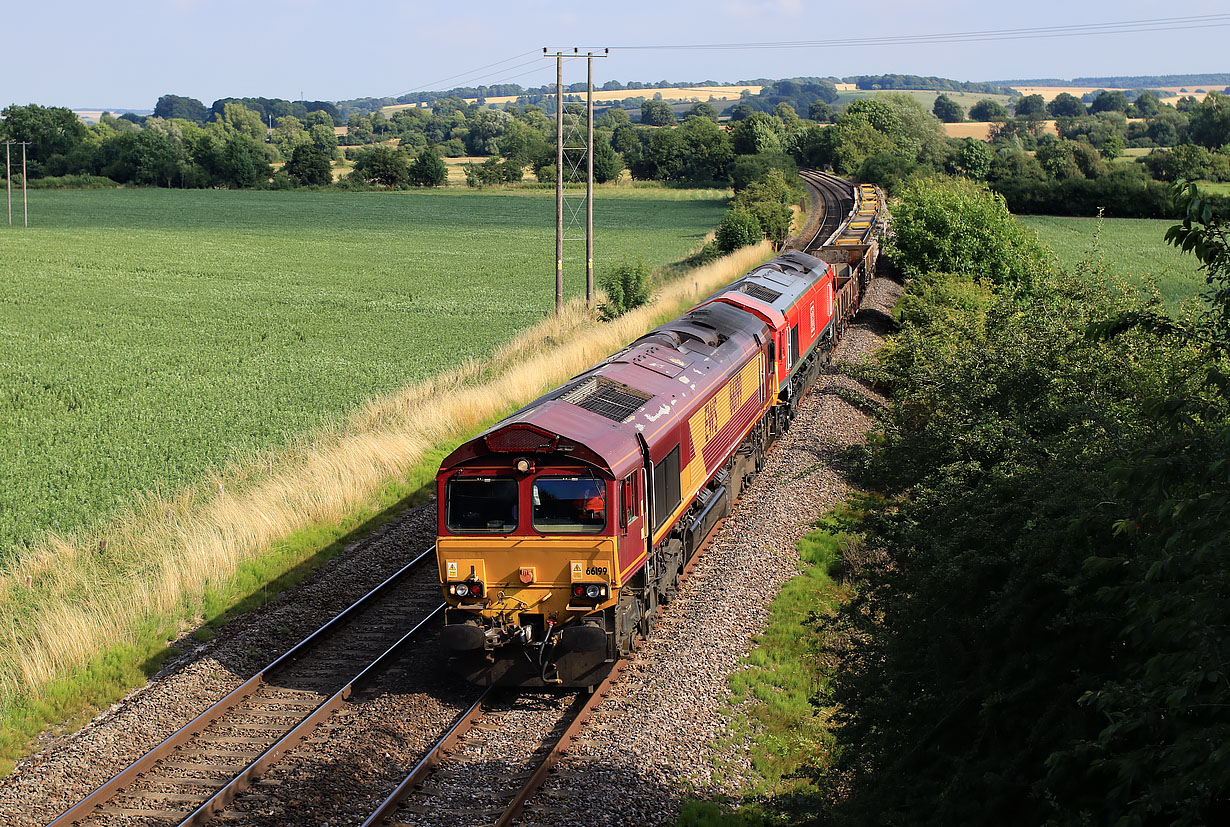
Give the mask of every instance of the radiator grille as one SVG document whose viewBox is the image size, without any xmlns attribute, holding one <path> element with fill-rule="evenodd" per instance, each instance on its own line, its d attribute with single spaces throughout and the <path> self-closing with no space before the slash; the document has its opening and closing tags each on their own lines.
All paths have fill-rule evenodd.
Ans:
<svg viewBox="0 0 1230 827">
<path fill-rule="evenodd" d="M 748 295 L 770 304 L 781 297 L 781 293 L 764 286 L 756 283 L 748 282 L 743 285 L 741 290 Z"/>
<path fill-rule="evenodd" d="M 566 392 L 560 399 L 617 422 L 627 421 L 635 411 L 652 398 L 653 395 L 603 377 L 595 377 Z"/>
</svg>

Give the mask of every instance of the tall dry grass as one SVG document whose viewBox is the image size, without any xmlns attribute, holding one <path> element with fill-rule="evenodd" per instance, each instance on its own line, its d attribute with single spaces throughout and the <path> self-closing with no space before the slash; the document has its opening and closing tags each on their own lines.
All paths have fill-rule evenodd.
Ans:
<svg viewBox="0 0 1230 827">
<path fill-rule="evenodd" d="M 301 438 L 286 449 L 254 455 L 219 471 L 199 487 L 170 494 L 151 494 L 129 513 L 117 517 L 100 534 L 46 537 L 0 573 L 0 700 L 31 698 L 116 645 L 134 641 L 156 619 L 199 616 L 206 589 L 230 582 L 243 562 L 256 559 L 290 534 L 313 525 L 338 523 L 390 481 L 407 476 L 432 446 L 465 439 L 485 424 L 592 365 L 674 313 L 744 273 L 772 254 L 767 243 L 728 256 L 663 286 L 651 303 L 609 323 L 595 324 L 581 303 L 573 303 L 562 316 L 549 318 L 500 349 L 488 363 L 474 362 L 386 397 L 369 400 L 345 420 Z"/>
</svg>

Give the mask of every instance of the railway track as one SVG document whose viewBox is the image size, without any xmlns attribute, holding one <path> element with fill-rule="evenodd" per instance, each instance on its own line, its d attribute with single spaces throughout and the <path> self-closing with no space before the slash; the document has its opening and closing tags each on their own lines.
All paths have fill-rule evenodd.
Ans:
<svg viewBox="0 0 1230 827">
<path fill-rule="evenodd" d="M 614 684 L 627 662 L 620 660 L 593 693 L 503 693 L 493 688 L 484 693 L 421 758 L 415 767 L 379 807 L 363 823 L 363 827 L 416 827 L 431 824 L 507 826 L 521 816 L 553 766 Z M 835 176 L 812 172 L 805 177 L 824 205 L 822 224 L 805 249 L 824 246 L 845 233 L 859 215 L 860 190 Z M 721 529 L 722 519 L 685 566 L 679 582 L 686 582 Z M 870 221 L 866 229 L 859 228 L 859 242 L 865 241 L 871 233 Z M 546 813 L 539 820 L 549 824 L 552 816 Z M 661 615 L 668 607 L 658 606 L 656 614 Z M 532 809 L 524 814 L 533 822 Z"/>
<path fill-rule="evenodd" d="M 618 679 L 627 662 L 620 660 L 593 690 L 560 693 L 504 691 L 489 687 L 423 755 L 409 774 L 363 823 L 361 827 L 422 827 L 435 824 L 509 826 L 523 813 L 551 770 Z M 685 566 L 679 583 L 686 583 L 724 523 L 723 519 Z M 660 616 L 669 609 L 660 605 L 655 612 Z"/>
<path fill-rule="evenodd" d="M 624 662 L 618 662 L 593 692 L 571 691 L 563 693 L 489 690 L 434 744 L 402 782 L 363 823 L 363 827 L 413 827 L 444 823 L 460 826 L 478 824 L 502 827 L 512 824 L 541 785 L 549 771 L 606 695 L 622 670 Z"/>
<path fill-rule="evenodd" d="M 830 174 L 812 170 L 802 170 L 799 174 L 811 190 L 815 193 L 822 208 L 822 217 L 819 227 L 811 239 L 802 248 L 805 252 L 832 242 L 854 215 L 857 205 L 857 189 L 844 180 Z"/>
<path fill-rule="evenodd" d="M 443 614 L 435 589 L 436 579 L 434 547 L 421 554 L 338 615 L 50 823 L 47 827 L 65 827 L 72 824 L 107 825 L 189 825 L 205 823 L 237 796 L 252 786 L 266 770 L 295 748 L 354 694 L 396 662 L 405 647 Z"/>
<path fill-rule="evenodd" d="M 574 691 L 556 694 L 504 691 L 493 687 L 486 690 L 422 756 L 408 775 L 363 822 L 361 827 L 408 827 L 444 823 L 461 827 L 468 824 L 508 827 L 521 815 L 553 767 L 617 681 L 628 662 L 618 660 L 600 683 L 588 691 Z M 686 583 L 725 522 L 724 518 L 683 568 L 679 582 Z M 669 607 L 659 604 L 655 614 L 660 617 Z"/>
</svg>

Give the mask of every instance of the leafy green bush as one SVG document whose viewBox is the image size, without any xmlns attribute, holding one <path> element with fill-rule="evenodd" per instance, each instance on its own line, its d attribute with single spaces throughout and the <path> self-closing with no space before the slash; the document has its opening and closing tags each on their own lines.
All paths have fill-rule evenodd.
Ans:
<svg viewBox="0 0 1230 827">
<path fill-rule="evenodd" d="M 35 178 L 30 180 L 27 185 L 29 189 L 98 189 L 116 187 L 121 185 L 107 177 L 86 174 L 51 177 Z M 20 174 L 14 176 L 14 188 L 20 186 Z"/>
<path fill-rule="evenodd" d="M 765 237 L 758 218 L 747 210 L 739 207 L 734 207 L 727 212 L 718 226 L 715 235 L 718 248 L 724 253 L 729 253 L 744 246 L 748 246 L 759 242 Z"/>
<path fill-rule="evenodd" d="M 1009 209 L 1016 214 L 1095 216 L 1100 212 L 1107 217 L 1122 218 L 1169 218 L 1173 212 L 1168 186 L 1161 182 L 1148 179 L 1135 167 L 1116 167 L 1104 176 L 1092 180 L 1078 177 L 1063 180 L 1009 177 L 996 181 L 993 186 L 1004 198 Z"/>
<path fill-rule="evenodd" d="M 782 242 L 789 233 L 792 217 L 790 205 L 802 196 L 801 189 L 793 183 L 796 179 L 787 179 L 780 169 L 772 168 L 764 173 L 761 178 L 750 184 L 736 195 L 733 201 L 734 208 L 745 210 L 756 218 L 764 235 L 776 242 Z"/>
<path fill-rule="evenodd" d="M 950 272 L 996 283 L 1028 283 L 1044 266 L 1044 251 L 1035 234 L 1021 226 L 1008 210 L 1003 199 L 982 185 L 960 179 L 934 177 L 913 179 L 902 188 L 900 204 L 894 209 L 894 234 L 886 248 L 887 254 L 908 277 L 928 272 Z"/>
<path fill-rule="evenodd" d="M 404 187 L 409 181 L 409 162 L 405 153 L 397 148 L 384 145 L 376 145 L 357 154 L 351 175 L 366 183 L 380 185 L 391 188 Z"/>
<path fill-rule="evenodd" d="M 610 320 L 648 302 L 651 295 L 650 284 L 650 269 L 642 259 L 635 262 L 624 262 L 600 277 L 599 282 L 607 296 L 607 302 L 600 307 L 604 318 Z"/>
<path fill-rule="evenodd" d="M 409 172 L 409 178 L 411 183 L 416 186 L 433 187 L 444 185 L 447 181 L 448 173 L 447 168 L 437 153 L 430 149 L 424 149 L 410 165 Z"/>
<path fill-rule="evenodd" d="M 797 177 L 798 167 L 793 158 L 781 151 L 771 151 L 753 155 L 741 155 L 736 157 L 731 169 L 732 188 L 738 192 L 757 181 L 762 179 L 769 170 L 778 169 L 789 181 Z"/>
</svg>

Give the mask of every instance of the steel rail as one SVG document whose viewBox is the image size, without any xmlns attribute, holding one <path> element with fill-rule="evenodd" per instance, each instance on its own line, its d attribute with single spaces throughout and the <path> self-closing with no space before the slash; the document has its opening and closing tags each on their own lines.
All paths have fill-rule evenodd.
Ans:
<svg viewBox="0 0 1230 827">
<path fill-rule="evenodd" d="M 810 171 L 800 171 L 800 175 L 806 184 L 820 201 L 820 219 L 816 230 L 813 234 L 811 239 L 801 247 L 804 252 L 813 249 L 820 244 L 821 237 L 830 226 L 830 216 L 832 212 L 830 205 L 832 199 L 830 193 Z"/>
<path fill-rule="evenodd" d="M 432 621 L 443 614 L 448 604 L 441 604 L 355 676 L 343 687 L 322 703 L 217 791 L 213 796 L 180 822 L 179 827 L 187 827 L 206 823 L 253 783 L 284 754 L 306 739 L 317 726 L 349 700 L 353 693 L 388 667 L 394 655 Z"/>
<path fill-rule="evenodd" d="M 63 827 L 78 823 L 92 815 L 95 809 L 107 802 L 196 735 L 221 718 L 264 686 L 269 674 L 294 662 L 313 646 L 349 622 L 352 617 L 365 609 L 419 567 L 436 550 L 433 545 L 315 631 L 212 705 L 123 770 L 95 789 L 84 799 L 47 824 L 47 827 Z"/>
<path fill-rule="evenodd" d="M 363 823 L 361 827 L 372 827 L 391 817 L 405 799 L 409 797 L 443 759 L 482 718 L 497 691 L 495 687 L 488 687 L 482 694 L 426 752 L 407 776 Z"/>
<path fill-rule="evenodd" d="M 824 180 L 813 174 L 804 176 L 801 172 L 805 181 L 819 198 L 821 203 L 821 218 L 812 239 L 804 246 L 803 250 L 810 250 L 824 243 L 831 238 L 833 233 L 840 230 L 840 221 L 836 219 L 838 208 L 838 203 Z"/>
<path fill-rule="evenodd" d="M 536 793 L 546 779 L 547 775 L 566 751 L 581 729 L 588 721 L 609 693 L 626 666 L 626 661 L 618 660 L 604 679 L 598 685 L 585 703 L 573 715 L 571 720 L 554 744 L 516 794 L 498 820 L 494 823 L 494 827 L 508 827 L 523 811 L 530 797 Z"/>
<path fill-rule="evenodd" d="M 849 224 L 857 213 L 859 201 L 858 187 L 836 176 L 813 170 L 802 170 L 799 175 L 821 196 L 825 203 L 821 223 L 811 241 L 804 247 L 805 251 L 831 243 Z M 843 202 L 850 202 L 851 208 L 842 215 Z M 822 235 L 829 226 L 833 228 L 831 232 L 821 240 Z M 838 219 L 830 223 L 830 217 Z"/>
</svg>

